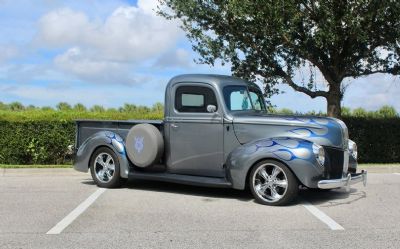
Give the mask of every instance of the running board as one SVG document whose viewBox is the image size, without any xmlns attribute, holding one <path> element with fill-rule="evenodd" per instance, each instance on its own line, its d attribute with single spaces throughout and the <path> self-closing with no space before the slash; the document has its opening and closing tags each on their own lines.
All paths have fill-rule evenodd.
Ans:
<svg viewBox="0 0 400 249">
<path fill-rule="evenodd" d="M 132 179 L 159 181 L 183 184 L 197 186 L 211 187 L 222 188 L 231 188 L 233 185 L 224 178 L 207 177 L 201 176 L 184 175 L 167 173 L 151 173 L 147 172 L 129 171 L 129 178 Z"/>
</svg>

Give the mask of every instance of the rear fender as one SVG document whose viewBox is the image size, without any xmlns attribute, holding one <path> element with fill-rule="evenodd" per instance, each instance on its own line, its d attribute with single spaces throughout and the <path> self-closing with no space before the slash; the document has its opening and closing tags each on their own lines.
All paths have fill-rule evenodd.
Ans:
<svg viewBox="0 0 400 249">
<path fill-rule="evenodd" d="M 129 162 L 127 158 L 125 148 L 125 144 L 122 138 L 117 134 L 113 132 L 109 131 L 101 131 L 94 134 L 87 139 L 79 148 L 76 154 L 74 165 L 74 169 L 78 171 L 84 172 L 88 172 L 89 167 L 90 159 L 95 150 L 100 147 L 107 147 L 111 149 L 115 153 L 118 158 L 120 166 L 120 176 L 124 178 L 128 178 L 129 168 Z"/>
<path fill-rule="evenodd" d="M 313 188 L 317 187 L 317 183 L 323 174 L 323 166 L 320 166 L 315 157 L 312 148 L 313 142 L 299 138 L 283 137 L 276 137 L 274 138 L 269 138 L 253 141 L 240 146 L 231 152 L 227 159 L 227 166 L 228 174 L 232 182 L 233 188 L 238 189 L 243 189 L 245 188 L 247 176 L 252 166 L 261 160 L 270 159 L 276 160 L 281 162 L 288 166 L 288 167 L 302 184 L 308 187 Z"/>
</svg>

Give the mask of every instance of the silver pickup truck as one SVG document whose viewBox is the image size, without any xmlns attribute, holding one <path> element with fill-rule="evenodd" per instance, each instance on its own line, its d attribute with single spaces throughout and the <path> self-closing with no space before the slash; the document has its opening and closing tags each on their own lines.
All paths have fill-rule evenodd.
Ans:
<svg viewBox="0 0 400 249">
<path fill-rule="evenodd" d="M 242 190 L 248 187 L 259 203 L 269 205 L 285 205 L 296 197 L 300 185 L 310 188 L 329 189 L 344 187 L 348 189 L 350 185 L 361 181 L 366 184 L 367 171 L 356 173 L 357 165 L 357 145 L 349 139 L 347 127 L 341 120 L 323 117 L 290 116 L 272 115 L 267 113 L 262 93 L 257 85 L 234 77 L 215 75 L 192 75 L 175 76 L 166 86 L 164 120 L 154 121 L 149 120 L 111 121 L 81 120 L 77 121 L 74 168 L 79 171 L 86 172 L 90 169 L 94 181 L 100 187 L 111 188 L 121 186 L 127 178 L 163 181 L 210 187 L 232 188 Z"/>
</svg>

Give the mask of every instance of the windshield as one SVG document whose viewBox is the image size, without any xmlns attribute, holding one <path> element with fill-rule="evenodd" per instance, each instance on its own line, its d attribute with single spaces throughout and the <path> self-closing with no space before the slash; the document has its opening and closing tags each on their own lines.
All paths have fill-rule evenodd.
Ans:
<svg viewBox="0 0 400 249">
<path fill-rule="evenodd" d="M 264 99 L 261 93 L 258 89 L 252 88 L 249 89 L 245 86 L 228 86 L 224 88 L 223 92 L 226 105 L 230 111 L 259 110 L 257 111 L 266 110 L 265 105 Z"/>
</svg>

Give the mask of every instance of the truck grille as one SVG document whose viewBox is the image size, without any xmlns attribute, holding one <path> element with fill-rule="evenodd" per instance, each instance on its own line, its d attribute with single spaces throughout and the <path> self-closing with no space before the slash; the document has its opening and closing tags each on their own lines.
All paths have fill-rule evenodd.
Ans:
<svg viewBox="0 0 400 249">
<path fill-rule="evenodd" d="M 326 153 L 325 162 L 324 167 L 325 165 L 325 177 L 328 179 L 338 179 L 342 178 L 345 160 L 344 159 L 344 151 L 336 148 L 326 147 L 324 147 Z"/>
</svg>

